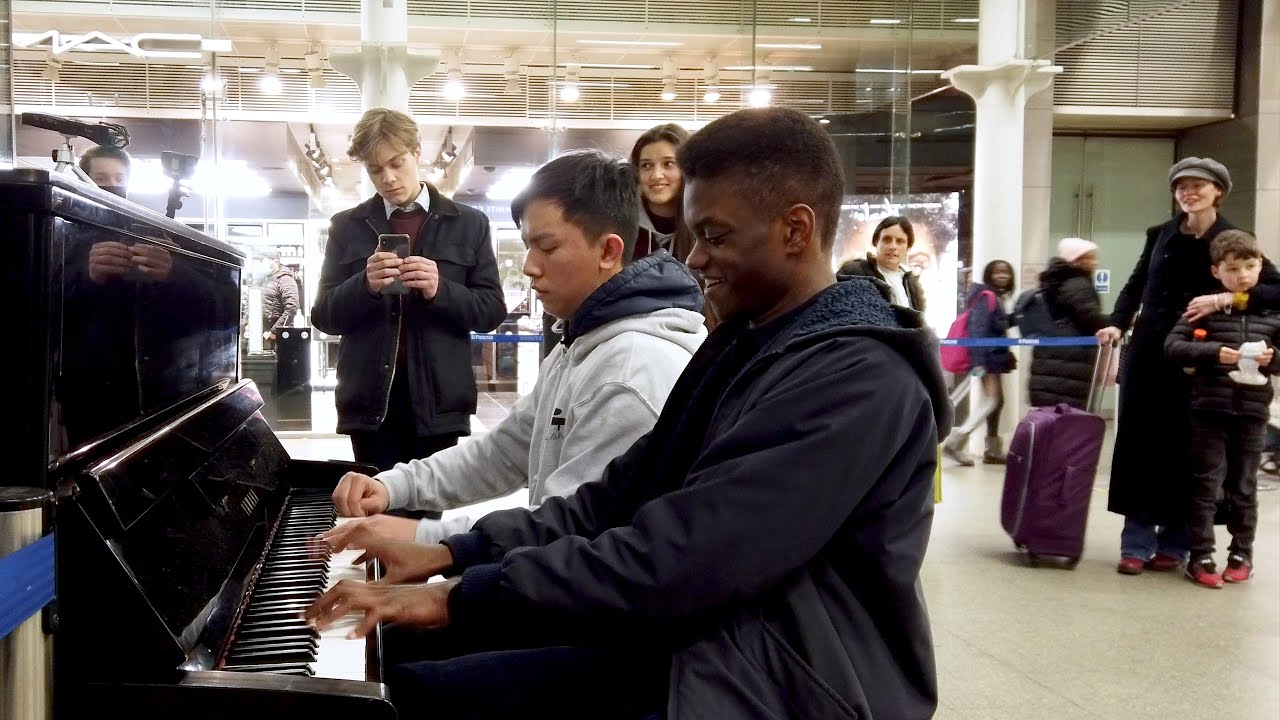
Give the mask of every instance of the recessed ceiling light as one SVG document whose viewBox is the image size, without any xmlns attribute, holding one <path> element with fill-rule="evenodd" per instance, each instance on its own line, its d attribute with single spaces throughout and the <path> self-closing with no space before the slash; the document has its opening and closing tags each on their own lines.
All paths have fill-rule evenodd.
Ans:
<svg viewBox="0 0 1280 720">
<path fill-rule="evenodd" d="M 869 24 L 884 25 L 893 25 L 900 24 L 902 21 L 898 19 L 874 18 L 869 20 Z"/>
<path fill-rule="evenodd" d="M 759 48 L 783 49 L 821 50 L 823 46 L 819 43 L 772 43 L 762 42 L 755 45 Z"/>
<path fill-rule="evenodd" d="M 673 41 L 632 40 L 612 39 L 580 39 L 576 41 L 581 44 L 598 45 L 644 46 L 667 47 L 683 46 L 683 42 Z"/>
<path fill-rule="evenodd" d="M 821 124 L 828 124 L 831 122 L 830 119 L 824 117 L 817 120 Z"/>
</svg>

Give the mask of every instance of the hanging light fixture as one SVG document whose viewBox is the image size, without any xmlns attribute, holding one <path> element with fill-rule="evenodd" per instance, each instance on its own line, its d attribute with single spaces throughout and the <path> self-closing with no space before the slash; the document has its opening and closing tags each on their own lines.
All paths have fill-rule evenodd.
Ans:
<svg viewBox="0 0 1280 720">
<path fill-rule="evenodd" d="M 660 96 L 662 101 L 667 102 L 673 102 L 677 97 L 677 70 L 675 61 L 669 57 L 663 61 L 662 69 L 663 81 L 663 89 Z"/>
<path fill-rule="evenodd" d="M 503 73 L 505 82 L 504 90 L 504 94 L 509 95 L 520 95 L 519 76 L 520 65 L 513 52 L 505 57 Z"/>
<path fill-rule="evenodd" d="M 720 79 L 718 65 L 715 60 L 709 60 L 705 69 L 705 80 L 704 84 L 706 88 L 702 99 L 704 103 L 711 104 L 718 102 L 721 96 L 720 87 Z"/>
<path fill-rule="evenodd" d="M 279 74 L 280 70 L 280 59 L 278 47 L 273 43 L 268 50 L 266 61 L 259 83 L 260 90 L 267 95 L 279 95 L 282 91 L 282 85 Z"/>
<path fill-rule="evenodd" d="M 326 83 L 323 72 L 324 66 L 324 62 L 318 49 L 313 45 L 304 56 L 305 65 L 310 81 L 310 86 L 314 89 L 320 89 L 325 87 Z"/>
<path fill-rule="evenodd" d="M 453 102 L 461 100 L 466 94 L 466 88 L 463 80 L 461 50 L 452 50 L 447 72 L 447 78 L 442 89 L 442 93 L 445 98 Z"/>
</svg>

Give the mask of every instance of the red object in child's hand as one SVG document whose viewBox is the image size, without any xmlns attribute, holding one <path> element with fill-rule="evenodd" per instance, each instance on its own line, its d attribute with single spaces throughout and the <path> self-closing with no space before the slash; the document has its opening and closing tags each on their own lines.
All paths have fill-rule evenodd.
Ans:
<svg viewBox="0 0 1280 720">
<path fill-rule="evenodd" d="M 1202 328 L 1196 328 L 1193 333 L 1194 340 L 1204 340 L 1207 336 L 1207 331 Z"/>
</svg>

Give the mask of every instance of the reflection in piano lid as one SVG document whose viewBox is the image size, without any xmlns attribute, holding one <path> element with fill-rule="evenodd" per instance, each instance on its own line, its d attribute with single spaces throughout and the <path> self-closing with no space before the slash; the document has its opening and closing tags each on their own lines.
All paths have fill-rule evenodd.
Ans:
<svg viewBox="0 0 1280 720">
<path fill-rule="evenodd" d="M 362 642 L 364 652 L 328 652 L 327 643 L 304 638 L 267 613 L 316 595 L 335 574 L 331 560 L 315 563 L 296 555 L 299 538 L 333 523 L 329 494 L 345 470 L 376 471 L 368 466 L 292 460 L 261 415 L 262 399 L 252 382 L 238 380 L 243 254 L 228 245 L 75 179 L 32 170 L 0 170 L 0 199 L 8 256 L 0 284 L 17 338 L 16 350 L 3 354 L 5 377 L 14 378 L 20 419 L 7 482 L 55 488 L 56 611 L 53 622 L 55 715 L 79 719 L 120 707 L 132 718 L 253 718 L 396 717 L 380 679 L 381 639 L 377 632 Z"/>
<path fill-rule="evenodd" d="M 251 381 L 244 381 L 115 453 L 90 464 L 60 491 L 57 512 L 59 626 L 55 636 L 55 704 L 61 717 L 78 717 L 89 708 L 128 705 L 131 716 L 158 717 L 167 703 L 179 703 L 186 717 L 222 717 L 242 711 L 253 717 L 396 717 L 381 683 L 381 636 L 377 632 L 356 641 L 346 640 L 341 629 L 319 635 L 297 618 L 300 610 L 352 570 L 350 554 L 317 553 L 312 538 L 336 523 L 330 493 L 346 470 L 374 471 L 351 463 L 291 460 L 260 413 L 262 401 Z"/>
</svg>

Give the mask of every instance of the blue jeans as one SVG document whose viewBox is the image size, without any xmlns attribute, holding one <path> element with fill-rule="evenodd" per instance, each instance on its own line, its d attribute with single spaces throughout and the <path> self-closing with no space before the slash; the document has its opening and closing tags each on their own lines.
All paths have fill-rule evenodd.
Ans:
<svg viewBox="0 0 1280 720">
<path fill-rule="evenodd" d="M 1157 553 L 1177 557 L 1185 561 L 1189 555 L 1189 540 L 1186 526 L 1158 526 L 1150 524 L 1131 516 L 1126 516 L 1124 527 L 1121 534 L 1121 553 L 1123 557 L 1136 557 L 1145 561 L 1151 559 Z"/>
</svg>

